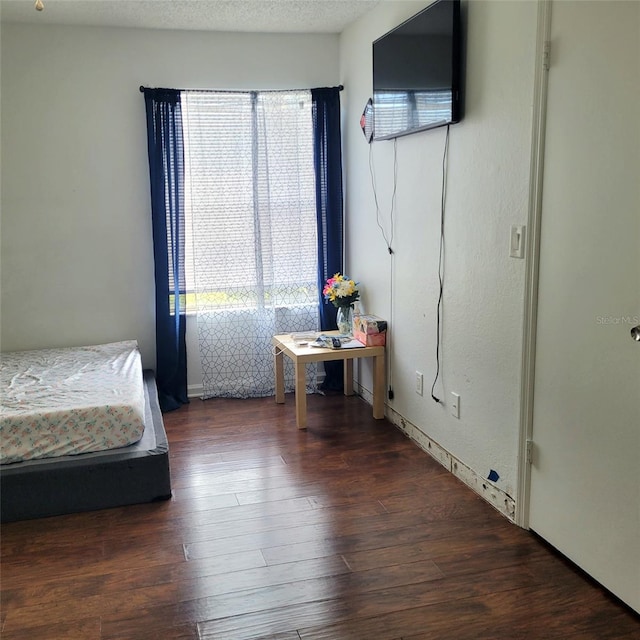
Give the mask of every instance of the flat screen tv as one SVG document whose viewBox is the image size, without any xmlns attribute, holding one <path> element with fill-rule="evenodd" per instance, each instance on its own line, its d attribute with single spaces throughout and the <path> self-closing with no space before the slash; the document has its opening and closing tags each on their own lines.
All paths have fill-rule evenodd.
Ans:
<svg viewBox="0 0 640 640">
<path fill-rule="evenodd" d="M 462 117 L 460 4 L 460 0 L 437 0 L 423 10 L 380 38 L 373 42 L 373 140 L 384 140 L 458 122 Z"/>
</svg>

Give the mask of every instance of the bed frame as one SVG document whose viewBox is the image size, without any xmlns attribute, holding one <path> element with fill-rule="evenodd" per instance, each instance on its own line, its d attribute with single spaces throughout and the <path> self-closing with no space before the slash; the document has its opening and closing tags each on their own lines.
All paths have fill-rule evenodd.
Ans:
<svg viewBox="0 0 640 640">
<path fill-rule="evenodd" d="M 168 443 L 159 404 L 153 371 L 144 370 L 145 401 L 145 432 L 140 443 L 116 450 L 0 465 L 0 521 L 6 522 L 66 514 L 169 499 L 171 495 L 171 486 Z"/>
</svg>

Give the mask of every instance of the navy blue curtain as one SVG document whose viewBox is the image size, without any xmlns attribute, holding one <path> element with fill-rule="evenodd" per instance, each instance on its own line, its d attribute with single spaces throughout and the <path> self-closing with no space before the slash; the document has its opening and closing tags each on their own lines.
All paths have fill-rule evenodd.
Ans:
<svg viewBox="0 0 640 640">
<path fill-rule="evenodd" d="M 185 304 L 184 251 L 184 154 L 180 94 L 177 89 L 144 89 L 146 108 L 155 270 L 156 324 L 156 379 L 161 411 L 173 410 L 188 402 L 187 391 L 187 370 L 185 332 L 186 328 Z"/>
<path fill-rule="evenodd" d="M 337 329 L 336 320 L 337 309 L 323 298 L 322 290 L 328 278 L 343 270 L 344 239 L 343 228 L 343 200 L 340 111 L 340 87 L 311 89 L 314 139 L 314 163 L 316 178 L 316 201 L 318 240 L 318 280 L 321 330 L 325 331 Z M 343 390 L 342 361 L 324 363 L 326 375 L 323 388 L 329 390 Z"/>
</svg>

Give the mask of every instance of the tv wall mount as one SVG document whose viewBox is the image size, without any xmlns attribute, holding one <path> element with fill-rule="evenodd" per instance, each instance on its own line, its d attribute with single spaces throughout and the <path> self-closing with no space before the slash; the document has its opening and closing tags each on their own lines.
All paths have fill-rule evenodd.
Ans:
<svg viewBox="0 0 640 640">
<path fill-rule="evenodd" d="M 360 125 L 364 134 L 365 138 L 370 145 L 372 143 L 374 131 L 373 126 L 373 103 L 372 98 L 369 98 L 368 102 L 367 102 L 361 117 L 360 121 Z"/>
</svg>

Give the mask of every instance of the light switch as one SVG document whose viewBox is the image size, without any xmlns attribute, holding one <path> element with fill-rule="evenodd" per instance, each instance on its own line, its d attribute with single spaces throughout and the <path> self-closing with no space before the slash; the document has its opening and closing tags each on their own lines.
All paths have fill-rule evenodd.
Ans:
<svg viewBox="0 0 640 640">
<path fill-rule="evenodd" d="M 524 258 L 525 250 L 525 240 L 526 226 L 521 226 L 511 225 L 510 242 L 510 257 L 519 258 Z"/>
</svg>

